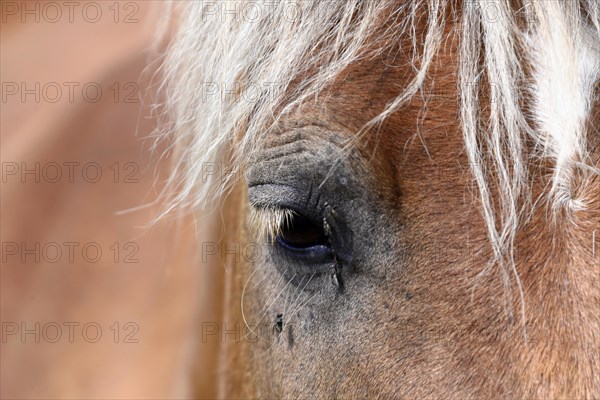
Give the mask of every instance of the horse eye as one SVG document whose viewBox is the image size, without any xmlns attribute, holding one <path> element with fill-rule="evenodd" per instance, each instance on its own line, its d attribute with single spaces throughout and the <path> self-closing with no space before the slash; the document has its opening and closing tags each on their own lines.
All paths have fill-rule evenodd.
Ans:
<svg viewBox="0 0 600 400">
<path fill-rule="evenodd" d="M 329 247 L 329 242 L 327 237 L 321 228 L 312 222 L 306 217 L 295 213 L 289 221 L 283 227 L 280 234 L 276 237 L 277 243 L 286 249 L 299 252 L 320 247 Z"/>
</svg>

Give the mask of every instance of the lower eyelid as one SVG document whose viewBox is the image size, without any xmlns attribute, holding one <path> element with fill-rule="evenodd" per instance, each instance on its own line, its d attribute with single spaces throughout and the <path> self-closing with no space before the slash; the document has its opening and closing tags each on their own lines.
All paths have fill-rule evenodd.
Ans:
<svg viewBox="0 0 600 400">
<path fill-rule="evenodd" d="M 312 255 L 322 254 L 327 255 L 332 255 L 332 251 L 328 245 L 320 244 L 316 244 L 312 246 L 300 248 L 301 247 L 296 247 L 285 242 L 285 240 L 278 236 L 276 239 L 277 244 L 285 248 L 286 250 L 302 255 L 306 254 L 307 257 L 310 257 Z"/>
<path fill-rule="evenodd" d="M 335 263 L 335 259 L 333 251 L 329 243 L 325 244 L 317 244 L 305 247 L 297 247 L 292 244 L 286 242 L 281 236 L 277 236 L 272 246 L 273 252 L 273 260 L 278 268 L 284 271 L 288 271 L 296 275 L 302 276 L 307 274 L 318 275 L 327 273 Z"/>
</svg>

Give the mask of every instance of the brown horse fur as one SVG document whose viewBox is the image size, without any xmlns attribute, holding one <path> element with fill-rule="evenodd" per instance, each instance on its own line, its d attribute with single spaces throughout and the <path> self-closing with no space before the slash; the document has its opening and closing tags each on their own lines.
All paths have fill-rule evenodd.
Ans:
<svg viewBox="0 0 600 400">
<path fill-rule="evenodd" d="M 447 5 L 442 39 L 419 91 L 378 124 L 368 126 L 415 77 L 414 57 L 425 49 L 410 44 L 427 36 L 430 9 L 417 11 L 414 34 L 400 38 L 399 47 L 375 42 L 388 40 L 385 23 L 371 34 L 368 45 L 387 50 L 359 56 L 314 96 L 304 99 L 281 115 L 243 158 L 245 178 L 232 185 L 224 207 L 224 243 L 255 243 L 265 229 L 280 230 L 282 215 L 270 217 L 268 208 L 301 208 L 321 221 L 329 210 L 335 210 L 333 229 L 342 232 L 350 257 L 339 262 L 339 274 L 332 275 L 277 254 L 276 244 L 260 239 L 262 259 L 226 261 L 227 323 L 246 323 L 252 330 L 240 340 L 229 340 L 218 350 L 226 355 L 218 366 L 222 398 L 485 398 L 588 399 L 600 397 L 600 247 L 600 176 L 581 166 L 572 174 L 572 197 L 586 200 L 583 208 L 553 210 L 551 198 L 556 165 L 550 158 L 537 156 L 537 141 L 527 136 L 523 149 L 527 182 L 526 193 L 516 199 L 525 211 L 519 220 L 505 265 L 495 257 L 486 219 L 481 212 L 480 189 L 474 180 L 462 132 L 459 51 L 462 44 L 460 6 Z M 595 99 L 585 120 L 587 163 L 596 169 L 600 162 L 600 101 Z M 489 185 L 496 226 L 502 226 L 503 187 L 497 183 Z M 492 121 L 492 92 L 482 84 L 477 93 L 483 121 Z M 534 95 L 522 97 L 521 110 L 536 108 Z M 489 166 L 484 175 L 491 182 L 498 182 L 500 171 Z M 479 143 L 484 156 L 494 152 L 491 140 Z M 299 76 L 287 88 L 289 93 L 301 86 L 305 76 Z M 525 112 L 532 129 L 540 129 L 543 124 Z M 531 77 L 535 68 L 523 61 L 525 77 Z M 263 210 L 257 219 L 248 219 L 254 209 Z M 513 261 L 514 274 L 503 269 Z M 316 73 L 317 64 L 303 74 Z M 481 79 L 495 81 L 489 74 Z"/>
</svg>

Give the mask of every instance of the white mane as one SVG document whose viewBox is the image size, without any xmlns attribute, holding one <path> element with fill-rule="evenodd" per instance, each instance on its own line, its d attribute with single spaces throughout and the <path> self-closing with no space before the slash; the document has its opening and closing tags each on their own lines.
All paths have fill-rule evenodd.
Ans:
<svg viewBox="0 0 600 400">
<path fill-rule="evenodd" d="M 390 40 L 407 34 L 414 44 L 415 72 L 413 80 L 368 127 L 377 124 L 401 108 L 424 85 L 429 66 L 444 38 L 442 34 L 452 2 L 448 0 L 409 1 L 392 0 L 266 1 L 206 1 L 184 2 L 178 11 L 183 18 L 166 59 L 167 108 L 171 118 L 165 129 L 173 135 L 177 159 L 173 178 L 181 187 L 173 203 L 200 206 L 221 196 L 236 175 L 244 155 L 275 120 L 307 99 L 315 96 L 342 71 L 364 54 L 372 34 L 385 18 L 398 19 L 396 28 L 385 31 Z M 572 186 L 574 172 L 598 173 L 597 166 L 591 166 L 586 152 L 587 142 L 585 127 L 593 100 L 595 86 L 600 76 L 600 7 L 597 1 L 525 1 L 519 9 L 507 1 L 465 0 L 455 28 L 460 29 L 459 82 L 461 117 L 464 141 L 497 262 L 516 275 L 512 258 L 512 245 L 528 201 L 529 180 L 526 164 L 533 157 L 551 162 L 554 167 L 549 203 L 556 210 L 570 211 L 584 208 L 588 199 L 578 198 Z M 415 10 L 425 10 L 428 17 L 425 43 L 417 43 Z M 483 121 L 481 100 L 477 97 L 483 90 L 493 97 L 487 119 Z M 500 202 L 492 203 L 492 183 L 499 188 Z M 536 145 L 535 155 L 525 149 L 525 140 L 533 140 Z M 528 83 L 528 90 L 514 91 L 516 83 Z M 304 77 L 291 93 L 288 86 L 300 76 Z M 522 108 L 524 97 L 531 99 L 532 109 Z M 282 111 L 274 115 L 277 104 L 284 104 Z M 224 159 L 229 167 L 225 173 L 220 163 Z M 206 174 L 217 167 L 219 174 Z M 374 54 L 382 49 L 370 48 Z"/>
</svg>

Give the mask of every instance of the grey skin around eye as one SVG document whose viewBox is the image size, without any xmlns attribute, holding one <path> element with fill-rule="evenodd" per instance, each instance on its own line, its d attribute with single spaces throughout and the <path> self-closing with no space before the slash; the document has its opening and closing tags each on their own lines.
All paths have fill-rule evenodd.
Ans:
<svg viewBox="0 0 600 400">
<path fill-rule="evenodd" d="M 345 272 L 358 271 L 385 276 L 385 266 L 391 264 L 395 256 L 391 251 L 394 247 L 377 237 L 390 237 L 390 231 L 399 228 L 387 226 L 388 217 L 381 212 L 384 208 L 372 197 L 373 192 L 365 189 L 365 182 L 374 182 L 368 165 L 360 164 L 351 152 L 340 158 L 342 147 L 339 140 L 331 140 L 336 132 L 328 132 L 318 127 L 305 127 L 281 133 L 265 142 L 261 149 L 250 157 L 246 177 L 248 185 L 248 197 L 252 207 L 276 207 L 292 209 L 304 215 L 330 233 L 331 242 L 335 252 L 336 260 Z M 378 255 L 381 262 L 365 262 Z"/>
</svg>

